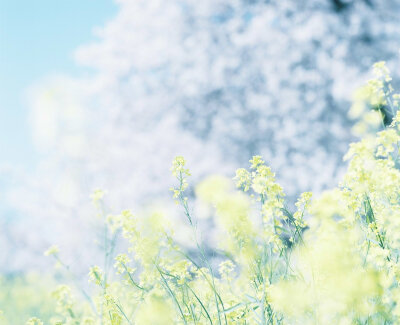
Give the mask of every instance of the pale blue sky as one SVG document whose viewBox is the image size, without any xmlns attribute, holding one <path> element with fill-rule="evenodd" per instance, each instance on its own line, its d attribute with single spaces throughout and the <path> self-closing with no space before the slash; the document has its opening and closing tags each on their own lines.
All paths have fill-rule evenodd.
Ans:
<svg viewBox="0 0 400 325">
<path fill-rule="evenodd" d="M 30 132 L 27 117 L 28 110 L 24 101 L 24 93 L 29 86 L 49 75 L 60 74 L 76 75 L 82 73 L 83 69 L 74 63 L 72 55 L 75 48 L 94 39 L 93 30 L 96 26 L 101 26 L 115 15 L 117 7 L 112 0 L 0 0 L 0 165 L 4 163 L 19 164 L 23 167 L 29 167 L 35 160 L 35 154 L 30 138 Z"/>
</svg>

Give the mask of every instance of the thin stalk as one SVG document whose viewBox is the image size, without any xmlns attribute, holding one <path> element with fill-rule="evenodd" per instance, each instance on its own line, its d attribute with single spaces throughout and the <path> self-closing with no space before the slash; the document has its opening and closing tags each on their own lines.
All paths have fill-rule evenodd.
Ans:
<svg viewBox="0 0 400 325">
<path fill-rule="evenodd" d="M 183 321 L 185 325 L 187 325 L 187 323 L 181 307 L 173 291 L 169 286 L 167 281 L 163 275 L 158 265 L 155 265 L 163 281 L 163 283 L 167 291 L 170 295 L 171 297 L 174 301 L 178 308 L 181 315 Z"/>
</svg>

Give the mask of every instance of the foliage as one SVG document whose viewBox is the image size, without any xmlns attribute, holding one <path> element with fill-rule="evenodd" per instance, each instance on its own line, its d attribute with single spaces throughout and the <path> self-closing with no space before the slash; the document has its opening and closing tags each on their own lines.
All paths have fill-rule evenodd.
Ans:
<svg viewBox="0 0 400 325">
<path fill-rule="evenodd" d="M 190 174 L 183 157 L 176 157 L 171 168 L 178 184 L 172 189 L 174 198 L 181 206 L 192 233 L 192 239 L 197 249 L 198 255 L 190 254 L 174 240 L 173 227 L 161 212 L 156 211 L 140 218 L 127 210 L 118 215 L 103 217 L 106 224 L 104 235 L 105 260 L 103 268 L 94 265 L 88 274 L 96 290 L 93 295 L 87 296 L 87 305 L 78 303 L 67 286 L 60 286 L 54 294 L 59 308 L 53 324 L 150 324 L 159 325 L 182 324 L 250 324 L 400 324 L 400 261 L 400 173 L 399 169 L 400 115 L 397 97 L 386 83 L 390 81 L 383 62 L 374 66 L 380 73 L 367 85 L 375 85 L 371 92 L 379 95 L 379 104 L 393 110 L 392 119 L 385 129 L 352 145 L 345 158 L 349 161 L 348 171 L 338 187 L 324 193 L 312 202 L 312 193 L 302 193 L 296 204 L 296 211 L 292 211 L 285 205 L 283 189 L 276 183 L 274 174 L 260 156 L 254 156 L 249 169 L 238 169 L 235 179 L 238 191 L 229 179 L 219 176 L 210 177 L 197 186 L 196 195 L 206 204 L 213 205 L 219 236 L 214 256 L 207 254 L 187 197 L 187 180 Z M 113 260 L 116 238 L 120 232 L 129 244 L 129 254 L 118 254 Z M 98 190 L 92 198 L 97 208 L 101 210 L 104 193 Z M 58 248 L 52 247 L 47 253 L 59 258 Z M 375 110 L 376 101 L 365 105 Z M 366 96 L 366 101 L 376 96 Z"/>
</svg>

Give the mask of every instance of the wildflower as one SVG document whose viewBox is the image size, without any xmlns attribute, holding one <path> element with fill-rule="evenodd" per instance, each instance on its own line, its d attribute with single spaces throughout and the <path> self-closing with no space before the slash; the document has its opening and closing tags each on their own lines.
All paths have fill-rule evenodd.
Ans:
<svg viewBox="0 0 400 325">
<path fill-rule="evenodd" d="M 230 278 L 231 278 L 233 270 L 234 270 L 235 266 L 230 260 L 228 260 L 221 262 L 219 265 L 219 272 L 222 278 L 226 280 Z"/>
<path fill-rule="evenodd" d="M 95 284 L 101 286 L 103 285 L 103 273 L 101 269 L 97 266 L 94 266 L 90 268 L 89 277 L 90 281 L 91 281 Z"/>
<path fill-rule="evenodd" d="M 175 199 L 179 199 L 184 204 L 188 203 L 187 202 L 187 197 L 183 197 L 183 193 L 187 188 L 188 186 L 187 179 L 191 174 L 190 175 L 189 169 L 185 168 L 186 163 L 185 159 L 181 156 L 177 156 L 174 160 L 171 169 L 173 175 L 177 178 L 179 182 L 179 186 L 175 188 L 175 187 L 170 188 L 170 189 L 173 193 L 173 198 Z M 178 200 L 174 201 L 178 204 L 179 202 Z"/>
<path fill-rule="evenodd" d="M 264 161 L 263 161 L 261 156 L 253 156 L 253 158 L 249 161 L 251 164 L 251 169 L 257 169 L 257 167 L 264 164 Z"/>
<path fill-rule="evenodd" d="M 100 189 L 95 189 L 93 193 L 94 194 L 91 194 L 90 198 L 91 198 L 94 204 L 96 204 L 103 199 L 105 195 L 105 191 L 104 191 Z"/>
<path fill-rule="evenodd" d="M 239 168 L 241 169 L 237 169 L 235 178 L 234 178 L 236 181 L 236 185 L 238 188 L 242 188 L 245 192 L 249 190 L 251 185 L 251 174 L 244 168 Z"/>
<path fill-rule="evenodd" d="M 59 249 L 57 245 L 54 245 L 52 246 L 44 252 L 44 255 L 47 256 L 57 255 L 59 253 Z"/>
<path fill-rule="evenodd" d="M 127 255 L 125 254 L 120 254 L 114 258 L 116 262 L 115 262 L 114 266 L 117 270 L 118 275 L 119 274 L 122 274 L 127 271 L 129 273 L 131 273 L 135 270 L 133 269 L 128 267 L 128 265 L 131 261 Z"/>
<path fill-rule="evenodd" d="M 30 318 L 27 322 L 26 325 L 43 325 L 43 323 L 40 319 L 36 317 L 34 317 Z"/>
<path fill-rule="evenodd" d="M 186 162 L 186 161 L 183 156 L 178 156 L 173 160 L 173 164 L 171 168 L 171 169 L 173 176 L 177 177 L 184 176 L 191 176 L 189 169 L 185 168 Z"/>
<path fill-rule="evenodd" d="M 386 65 L 386 63 L 385 61 L 381 61 L 376 63 L 373 65 L 373 72 L 376 78 L 384 80 L 385 82 L 389 82 L 393 79 L 390 76 L 390 72 Z"/>
<path fill-rule="evenodd" d="M 297 202 L 295 204 L 296 208 L 297 206 L 297 210 L 293 215 L 293 216 L 295 220 L 295 225 L 303 228 L 307 225 L 306 224 L 303 219 L 304 213 L 308 208 L 310 204 L 312 193 L 310 192 L 303 192 Z"/>
</svg>

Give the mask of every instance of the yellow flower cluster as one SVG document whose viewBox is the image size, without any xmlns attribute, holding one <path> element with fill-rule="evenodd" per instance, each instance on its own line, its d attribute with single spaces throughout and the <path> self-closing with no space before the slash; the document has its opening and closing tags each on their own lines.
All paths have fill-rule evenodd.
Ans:
<svg viewBox="0 0 400 325">
<path fill-rule="evenodd" d="M 372 134 L 386 125 L 390 124 L 395 115 L 395 113 L 399 107 L 398 99 L 399 95 L 393 93 L 393 89 L 391 85 L 391 79 L 389 70 L 386 66 L 385 62 L 382 61 L 374 64 L 373 71 L 374 78 L 368 81 L 366 85 L 360 88 L 354 93 L 353 104 L 349 112 L 349 117 L 358 120 L 353 129 L 356 134 L 360 136 L 365 136 L 369 134 Z"/>
</svg>

